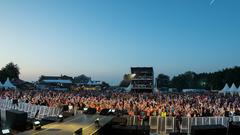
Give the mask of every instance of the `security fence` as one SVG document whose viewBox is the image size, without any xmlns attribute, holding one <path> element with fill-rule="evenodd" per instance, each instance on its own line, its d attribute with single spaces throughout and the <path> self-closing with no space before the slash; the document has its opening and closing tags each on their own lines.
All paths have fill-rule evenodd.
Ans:
<svg viewBox="0 0 240 135">
<path fill-rule="evenodd" d="M 29 118 L 34 118 L 37 112 L 38 111 L 39 111 L 37 117 L 35 118 L 41 119 L 47 117 L 53 117 L 58 116 L 61 110 L 59 109 L 61 108 L 54 107 L 50 107 L 38 105 L 34 105 L 29 103 L 21 102 L 20 102 L 17 104 L 13 104 L 12 100 L 4 99 L 0 99 L 1 116 L 3 119 L 1 120 L 4 120 L 4 114 L 6 110 L 15 109 L 21 111 L 27 112 Z"/>
<path fill-rule="evenodd" d="M 150 125 L 151 133 L 158 133 L 156 134 L 163 133 L 168 133 L 176 131 L 176 119 L 173 117 L 164 117 L 166 118 L 159 116 L 151 116 L 148 121 L 145 122 L 144 120 L 139 120 L 137 116 L 129 116 L 128 119 L 128 125 Z M 204 125 L 223 125 L 226 127 L 227 127 L 230 119 L 228 118 L 230 117 L 194 117 L 192 118 L 188 117 L 184 117 L 182 118 L 181 129 L 180 127 L 181 131 L 182 132 L 190 134 L 191 132 L 191 126 Z M 235 122 L 240 122 L 240 116 L 235 116 L 231 119 Z"/>
</svg>

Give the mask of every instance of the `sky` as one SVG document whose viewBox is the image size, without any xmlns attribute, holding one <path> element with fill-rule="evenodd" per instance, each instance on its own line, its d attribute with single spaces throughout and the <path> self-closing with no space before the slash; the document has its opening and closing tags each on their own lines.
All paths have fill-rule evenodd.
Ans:
<svg viewBox="0 0 240 135">
<path fill-rule="evenodd" d="M 72 76 L 83 74 L 90 76 L 95 80 L 104 80 L 111 84 L 119 84 L 122 78 L 125 73 L 130 73 L 130 67 L 135 66 L 153 66 L 155 75 L 162 73 L 172 76 L 188 71 L 203 72 L 211 72 L 220 70 L 227 67 L 240 66 L 240 0 L 20 0 L 2 0 L 0 3 L 0 67 L 4 67 L 8 62 L 13 62 L 20 67 L 21 79 L 28 81 L 36 81 L 40 75 L 59 75 L 64 74 Z"/>
</svg>

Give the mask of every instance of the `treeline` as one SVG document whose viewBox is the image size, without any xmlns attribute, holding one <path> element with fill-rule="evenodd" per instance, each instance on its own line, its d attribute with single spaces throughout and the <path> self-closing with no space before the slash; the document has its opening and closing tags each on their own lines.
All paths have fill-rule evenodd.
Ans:
<svg viewBox="0 0 240 135">
<path fill-rule="evenodd" d="M 158 76 L 156 80 L 157 86 L 159 88 L 167 87 L 168 88 L 187 89 L 200 89 L 215 90 L 219 90 L 223 88 L 226 83 L 231 86 L 233 82 L 237 86 L 239 86 L 240 84 L 240 67 L 238 66 L 235 67 L 231 68 L 227 68 L 217 72 L 209 73 L 202 73 L 198 74 L 194 72 L 190 71 L 184 73 L 177 76 L 174 76 L 171 80 L 170 77 L 168 75 L 160 74 Z"/>
<path fill-rule="evenodd" d="M 5 82 L 8 77 L 10 80 L 15 79 L 19 79 L 19 75 L 20 73 L 18 65 L 15 64 L 11 62 L 9 63 L 4 67 L 1 68 L 0 73 L 0 80 L 3 84 Z"/>
</svg>

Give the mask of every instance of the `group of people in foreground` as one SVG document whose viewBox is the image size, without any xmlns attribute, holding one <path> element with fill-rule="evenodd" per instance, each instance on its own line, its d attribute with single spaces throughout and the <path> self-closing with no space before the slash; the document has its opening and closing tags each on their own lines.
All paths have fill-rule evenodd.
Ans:
<svg viewBox="0 0 240 135">
<path fill-rule="evenodd" d="M 0 90 L 0 98 L 5 99 L 16 99 L 21 102 L 38 105 L 43 105 L 51 107 L 61 107 L 64 105 L 68 105 L 70 109 L 77 110 L 83 110 L 83 108 L 96 108 L 97 112 L 99 112 L 103 109 L 108 109 L 123 110 L 127 112 L 131 116 L 135 115 L 156 116 L 160 116 L 164 117 L 171 116 L 176 116 L 180 115 L 183 117 L 199 117 L 222 116 L 228 116 L 231 114 L 240 115 L 240 96 L 223 96 L 223 95 L 207 93 L 208 94 L 199 94 L 195 93 L 187 94 L 180 93 L 174 94 L 166 94 L 158 93 L 160 94 L 146 93 L 125 93 L 121 92 L 101 91 L 48 91 L 26 90 L 22 91 L 12 90 Z"/>
</svg>

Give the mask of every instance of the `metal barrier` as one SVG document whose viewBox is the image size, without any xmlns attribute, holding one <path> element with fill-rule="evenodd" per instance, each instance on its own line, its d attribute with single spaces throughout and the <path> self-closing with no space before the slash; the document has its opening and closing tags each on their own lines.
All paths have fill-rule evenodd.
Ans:
<svg viewBox="0 0 240 135">
<path fill-rule="evenodd" d="M 52 117 L 57 116 L 59 115 L 61 110 L 60 109 L 60 108 L 55 107 L 51 107 L 36 105 L 31 104 L 23 102 L 19 102 L 18 105 L 14 104 L 12 104 L 12 100 L 6 99 L 0 99 L 0 106 L 1 110 L 6 111 L 4 110 L 16 109 L 20 111 L 23 111 L 28 113 L 28 117 L 30 118 L 34 118 L 38 110 L 39 110 L 39 112 L 37 116 L 38 119 L 41 119 L 45 117 Z"/>
<path fill-rule="evenodd" d="M 187 133 L 190 134 L 191 132 L 191 126 L 204 125 L 223 125 L 226 127 L 227 127 L 229 122 L 229 118 L 227 117 L 191 117 L 193 118 L 187 117 L 183 117 L 182 120 L 181 128 L 181 132 Z M 174 132 L 175 130 L 176 119 L 173 117 L 166 117 L 166 118 L 159 116 L 152 116 L 149 118 L 149 122 L 151 133 L 159 134 L 161 131 L 161 133 L 165 133 L 167 134 L 171 132 Z M 128 125 L 139 125 L 139 122 L 135 121 L 138 120 L 137 117 L 138 116 L 129 116 L 128 119 Z M 240 122 L 240 116 L 234 116 L 233 119 L 234 122 Z"/>
</svg>

